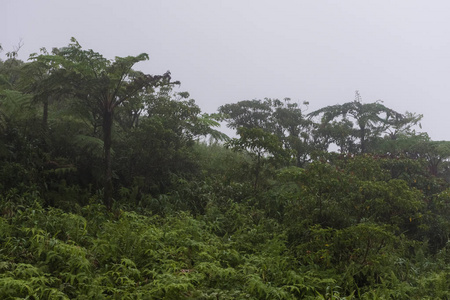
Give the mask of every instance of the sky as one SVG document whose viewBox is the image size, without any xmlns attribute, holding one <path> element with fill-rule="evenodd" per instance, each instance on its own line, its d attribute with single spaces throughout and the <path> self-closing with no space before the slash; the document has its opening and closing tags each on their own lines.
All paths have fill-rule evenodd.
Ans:
<svg viewBox="0 0 450 300">
<path fill-rule="evenodd" d="M 148 53 L 151 60 L 140 63 L 135 68 L 149 74 L 161 74 L 170 69 L 173 79 L 181 81 L 180 91 L 187 91 L 204 112 L 213 113 L 219 106 L 244 100 L 289 97 L 294 101 L 310 103 L 307 113 L 323 107 L 353 101 L 356 89 L 360 92 L 363 102 L 368 103 L 381 100 L 385 106 L 402 113 L 408 111 L 424 115 L 421 131 L 427 132 L 433 140 L 450 140 L 450 1 L 446 0 L 339 0 L 281 0 L 275 1 L 251 0 L 81 0 L 73 1 L 51 0 L 0 0 L 0 43 L 4 49 L 1 58 L 20 43 L 19 59 L 26 60 L 29 54 L 47 48 L 67 46 L 73 36 L 86 49 L 92 49 L 110 58 Z"/>
</svg>

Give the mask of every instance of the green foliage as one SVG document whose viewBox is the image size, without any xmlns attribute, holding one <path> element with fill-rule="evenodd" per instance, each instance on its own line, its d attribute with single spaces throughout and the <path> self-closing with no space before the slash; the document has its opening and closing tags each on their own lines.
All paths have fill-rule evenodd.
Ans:
<svg viewBox="0 0 450 300">
<path fill-rule="evenodd" d="M 304 117 L 302 110 L 298 103 L 292 102 L 288 97 L 281 101 L 277 99 L 266 99 L 262 100 L 240 101 L 234 104 L 228 104 L 220 107 L 218 112 L 222 113 L 230 128 L 236 129 L 240 139 L 234 139 L 229 143 L 232 147 L 240 149 L 246 149 L 259 156 L 265 153 L 270 154 L 280 160 L 287 162 L 289 157 L 294 158 L 297 165 L 300 166 L 307 162 L 312 151 L 320 148 L 313 144 L 312 129 L 313 123 Z M 302 103 L 307 106 L 307 102 Z"/>
<path fill-rule="evenodd" d="M 310 117 L 321 116 L 321 126 L 319 133 L 324 136 L 327 141 L 335 144 L 340 147 L 340 153 L 366 153 L 371 151 L 381 136 L 386 133 L 392 139 L 396 139 L 399 134 L 409 134 L 414 126 L 419 123 L 422 116 L 409 113 L 401 114 L 385 106 L 379 101 L 371 103 L 362 103 L 360 94 L 356 90 L 355 101 L 324 107 L 309 114 Z M 356 149 L 354 146 L 355 140 L 360 140 Z"/>
<path fill-rule="evenodd" d="M 448 299 L 450 248 L 449 144 L 445 141 L 433 141 L 424 133 L 415 133 L 422 116 L 409 113 L 399 114 L 378 102 L 362 104 L 358 93 L 354 102 L 322 108 L 310 115 L 323 117 L 319 124 L 302 115 L 308 103 L 298 104 L 287 98 L 244 101 L 222 106 L 217 114 L 204 114 L 187 92 L 175 91 L 169 75 L 151 76 L 132 69 L 135 64 L 149 58 L 146 54 L 108 59 L 93 50 L 85 50 L 73 38 L 69 46 L 33 55 L 27 64 L 16 59 L 17 52 L 10 53 L 7 61 L 0 61 L 0 299 Z M 237 131 L 237 136 L 231 140 L 217 129 L 221 120 Z M 326 152 L 331 144 L 336 144 L 341 153 Z"/>
<path fill-rule="evenodd" d="M 54 48 L 51 55 L 47 53 L 30 56 L 37 64 L 44 64 L 49 70 L 50 76 L 43 81 L 59 82 L 61 87 L 58 92 L 62 94 L 69 94 L 74 96 L 77 101 L 89 109 L 92 115 L 98 115 L 101 121 L 103 146 L 104 168 L 104 202 L 110 208 L 112 207 L 113 185 L 112 180 L 113 176 L 111 146 L 112 148 L 112 131 L 115 109 L 130 99 L 156 87 L 170 84 L 170 71 L 162 75 L 154 76 L 131 70 L 136 63 L 149 59 L 148 54 L 144 53 L 137 56 L 117 57 L 112 61 L 105 58 L 100 54 L 91 50 L 83 50 L 80 44 L 73 37 L 69 45 L 60 49 Z"/>
</svg>

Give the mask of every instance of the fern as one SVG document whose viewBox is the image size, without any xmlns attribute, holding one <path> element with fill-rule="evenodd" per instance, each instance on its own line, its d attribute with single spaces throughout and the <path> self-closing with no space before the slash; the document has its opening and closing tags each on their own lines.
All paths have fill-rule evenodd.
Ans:
<svg viewBox="0 0 450 300">
<path fill-rule="evenodd" d="M 16 279 L 9 277 L 0 277 L 0 297 L 3 299 L 10 299 L 13 297 L 21 297 L 23 298 L 33 296 L 33 290 L 30 284 L 27 280 Z"/>
<path fill-rule="evenodd" d="M 28 119 L 34 111 L 34 107 L 31 101 L 31 96 L 22 93 L 18 91 L 10 90 L 0 90 L 0 97 L 1 101 L 0 110 L 0 124 L 4 124 L 13 120 L 21 120 Z"/>
<path fill-rule="evenodd" d="M 103 150 L 104 146 L 102 140 L 96 137 L 84 135 L 79 134 L 79 135 L 74 136 L 73 141 L 73 145 L 90 153 L 96 158 L 99 159 L 103 158 Z M 114 153 L 112 150 L 112 154 Z"/>
</svg>

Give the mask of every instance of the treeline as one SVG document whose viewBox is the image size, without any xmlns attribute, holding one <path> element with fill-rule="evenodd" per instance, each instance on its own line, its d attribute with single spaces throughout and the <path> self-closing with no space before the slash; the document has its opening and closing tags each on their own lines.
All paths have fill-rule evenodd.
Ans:
<svg viewBox="0 0 450 300">
<path fill-rule="evenodd" d="M 308 112 L 308 104 L 285 99 L 246 100 L 221 106 L 215 114 L 204 114 L 187 92 L 179 92 L 170 72 L 160 75 L 149 75 L 133 69 L 135 64 L 148 58 L 147 54 L 109 59 L 92 50 L 86 50 L 74 38 L 68 46 L 34 54 L 25 62 L 19 59 L 16 51 L 9 52 L 0 63 L 0 293 L 2 299 L 386 299 L 450 299 L 449 247 L 450 221 L 449 157 L 450 142 L 432 140 L 420 130 L 421 114 L 394 111 L 381 102 L 363 103 L 358 91 L 353 101 Z M 221 121 L 236 131 L 236 137 L 230 138 L 218 130 Z"/>
</svg>

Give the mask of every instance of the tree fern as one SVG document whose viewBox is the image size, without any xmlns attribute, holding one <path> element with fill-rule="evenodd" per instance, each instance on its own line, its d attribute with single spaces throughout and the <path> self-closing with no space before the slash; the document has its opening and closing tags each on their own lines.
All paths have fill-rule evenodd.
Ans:
<svg viewBox="0 0 450 300">
<path fill-rule="evenodd" d="M 76 135 L 73 139 L 73 145 L 90 153 L 96 158 L 101 159 L 103 156 L 103 141 L 100 139 L 96 137 L 84 135 Z"/>
</svg>

